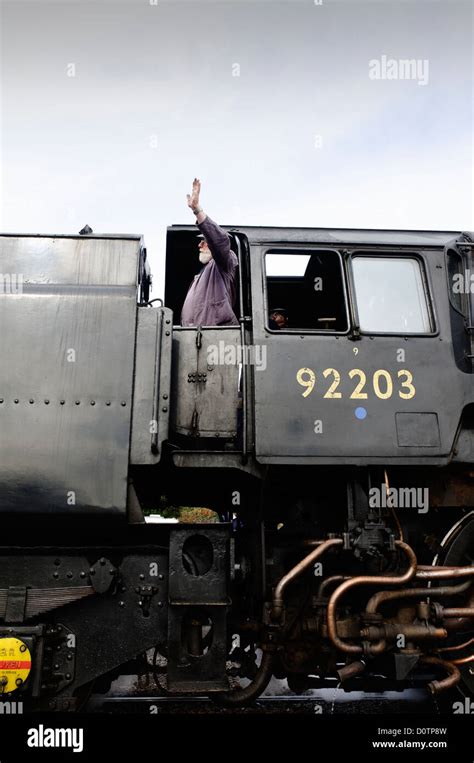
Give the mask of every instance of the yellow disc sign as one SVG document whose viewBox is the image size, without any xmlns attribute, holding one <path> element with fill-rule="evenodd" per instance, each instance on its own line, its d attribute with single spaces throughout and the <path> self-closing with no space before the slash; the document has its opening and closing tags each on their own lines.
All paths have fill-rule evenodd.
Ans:
<svg viewBox="0 0 474 763">
<path fill-rule="evenodd" d="M 18 638 L 10 637 L 0 638 L 0 693 L 5 694 L 17 690 L 28 678 L 31 668 L 31 654 L 26 644 Z"/>
</svg>

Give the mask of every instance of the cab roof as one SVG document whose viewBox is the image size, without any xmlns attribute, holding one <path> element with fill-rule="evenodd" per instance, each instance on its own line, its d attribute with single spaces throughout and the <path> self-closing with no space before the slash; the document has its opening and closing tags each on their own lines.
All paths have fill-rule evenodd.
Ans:
<svg viewBox="0 0 474 763">
<path fill-rule="evenodd" d="M 238 232 L 244 234 L 251 243 L 306 243 L 384 245 L 432 246 L 442 246 L 449 242 L 462 236 L 467 236 L 469 240 L 474 240 L 474 233 L 459 231 L 440 231 L 420 230 L 378 229 L 326 228 L 242 226 L 220 225 L 223 229 L 229 232 Z M 196 225 L 181 225 L 168 226 L 168 234 L 183 232 L 196 232 Z"/>
</svg>

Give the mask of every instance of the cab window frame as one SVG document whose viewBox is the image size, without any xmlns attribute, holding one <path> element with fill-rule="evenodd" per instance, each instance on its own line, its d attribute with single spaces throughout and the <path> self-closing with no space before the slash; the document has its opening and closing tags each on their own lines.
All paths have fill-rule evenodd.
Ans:
<svg viewBox="0 0 474 763">
<path fill-rule="evenodd" d="M 453 245 L 445 248 L 446 273 L 448 294 L 450 304 L 453 310 L 461 316 L 468 325 L 470 321 L 470 295 L 467 289 L 461 292 L 455 293 L 453 289 L 453 275 L 460 275 L 464 279 L 466 274 L 469 270 L 465 255 Z M 455 262 L 454 256 L 456 256 L 456 262 L 459 266 L 454 273 L 453 263 Z M 456 297 L 458 297 L 458 304 L 456 304 Z"/>
<path fill-rule="evenodd" d="M 356 329 L 361 336 L 381 336 L 431 338 L 439 336 L 439 326 L 436 313 L 432 287 L 425 258 L 421 253 L 412 250 L 406 251 L 395 250 L 379 251 L 375 252 L 369 248 L 353 249 L 349 252 L 346 260 L 348 272 L 349 289 L 354 310 L 354 317 L 357 324 Z M 357 292 L 353 266 L 353 260 L 359 257 L 374 259 L 399 259 L 414 260 L 418 263 L 428 320 L 430 327 L 430 331 L 415 332 L 411 331 L 381 331 L 361 329 L 360 322 Z"/>
<path fill-rule="evenodd" d="M 261 254 L 261 268 L 263 283 L 263 303 L 265 316 L 264 325 L 264 330 L 272 335 L 314 335 L 337 336 L 346 336 L 352 333 L 348 286 L 344 264 L 344 258 L 340 250 L 327 245 L 301 244 L 300 246 L 293 244 L 291 246 L 277 245 L 262 247 Z M 288 327 L 280 329 L 273 329 L 269 327 L 269 318 L 270 308 L 268 290 L 268 278 L 266 266 L 266 258 L 267 254 L 283 255 L 314 254 L 320 252 L 330 253 L 338 257 L 344 309 L 346 318 L 346 330 L 340 330 L 297 327 Z"/>
</svg>

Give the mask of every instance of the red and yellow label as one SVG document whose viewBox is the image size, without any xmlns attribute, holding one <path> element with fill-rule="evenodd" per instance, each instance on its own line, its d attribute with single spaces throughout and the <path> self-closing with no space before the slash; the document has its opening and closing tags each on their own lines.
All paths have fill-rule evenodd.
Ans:
<svg viewBox="0 0 474 763">
<path fill-rule="evenodd" d="M 4 694 L 12 692 L 18 689 L 28 678 L 31 668 L 31 654 L 26 644 L 18 638 L 10 637 L 0 638 L 0 693 Z"/>
</svg>

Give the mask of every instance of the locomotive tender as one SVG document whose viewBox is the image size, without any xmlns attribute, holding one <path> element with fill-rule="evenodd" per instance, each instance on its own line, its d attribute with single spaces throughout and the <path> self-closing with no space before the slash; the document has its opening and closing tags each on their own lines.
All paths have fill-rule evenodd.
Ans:
<svg viewBox="0 0 474 763">
<path fill-rule="evenodd" d="M 274 674 L 296 691 L 339 683 L 349 689 L 401 687 L 419 681 L 435 694 L 456 686 L 474 692 L 474 355 L 473 234 L 460 232 L 226 227 L 239 260 L 238 326 L 184 328 L 177 324 L 188 285 L 197 268 L 196 228 L 184 225 L 168 228 L 165 305 L 149 301 L 150 275 L 142 238 L 134 235 L 1 235 L 0 502 L 3 532 L 0 553 L 0 684 L 3 697 L 35 709 L 78 710 L 90 690 L 104 690 L 119 674 L 152 672 L 163 693 L 211 695 L 224 704 L 244 704 L 259 696 Z M 143 514 L 160 506 L 164 495 L 169 503 L 211 507 L 221 521 L 207 524 L 149 524 Z M 268 311 L 279 304 L 287 310 L 290 325 L 280 331 L 269 328 Z"/>
</svg>

